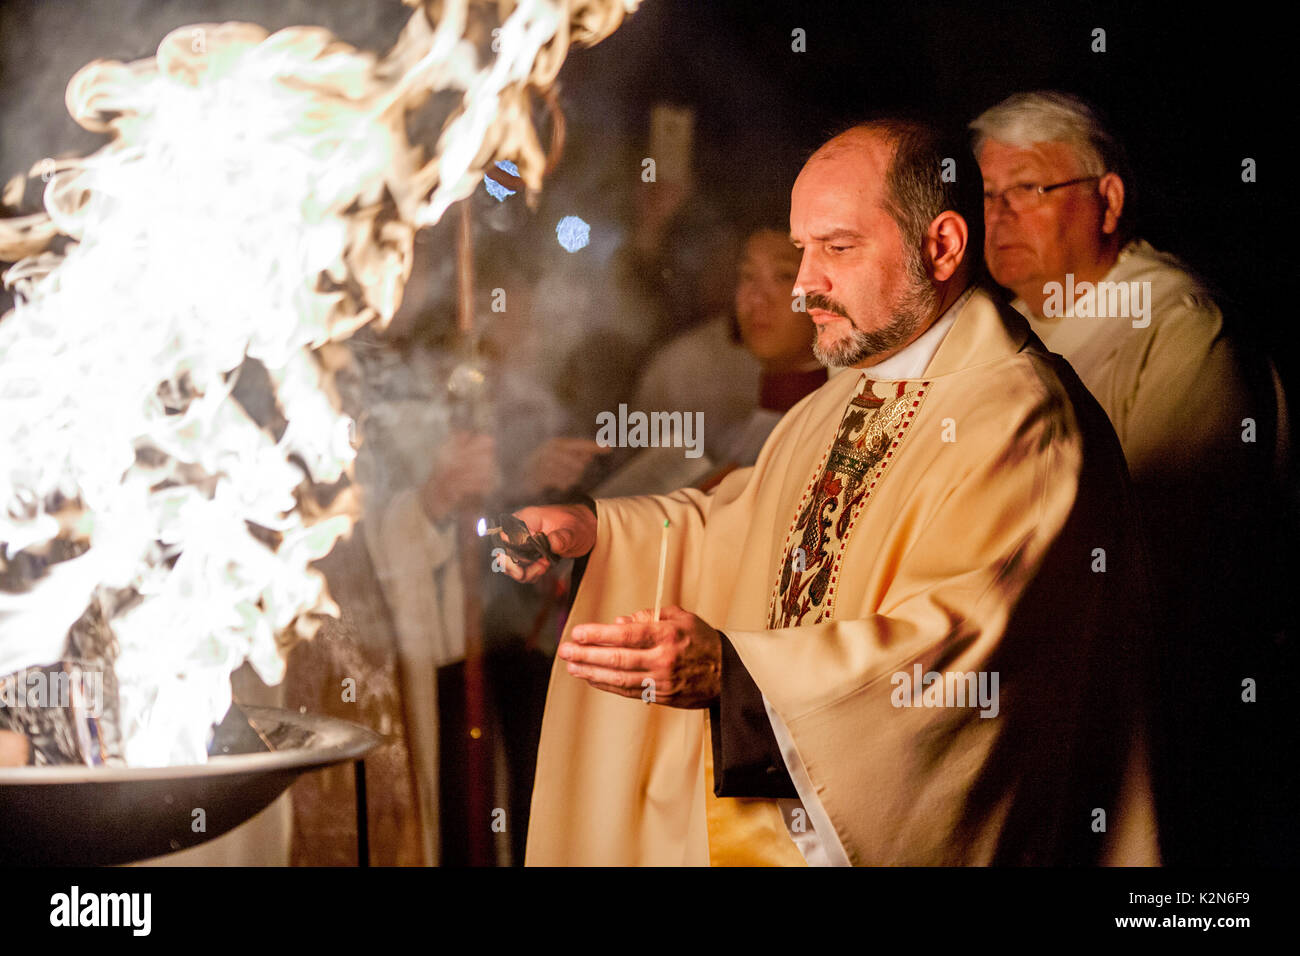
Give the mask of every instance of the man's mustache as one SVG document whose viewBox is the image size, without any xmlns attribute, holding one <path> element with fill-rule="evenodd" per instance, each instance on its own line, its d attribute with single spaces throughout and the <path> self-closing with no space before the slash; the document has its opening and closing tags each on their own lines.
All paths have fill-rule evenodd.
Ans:
<svg viewBox="0 0 1300 956">
<path fill-rule="evenodd" d="M 815 310 L 825 311 L 847 319 L 850 318 L 846 308 L 834 300 L 820 293 L 813 293 L 805 297 L 805 309 L 810 310 Z"/>
</svg>

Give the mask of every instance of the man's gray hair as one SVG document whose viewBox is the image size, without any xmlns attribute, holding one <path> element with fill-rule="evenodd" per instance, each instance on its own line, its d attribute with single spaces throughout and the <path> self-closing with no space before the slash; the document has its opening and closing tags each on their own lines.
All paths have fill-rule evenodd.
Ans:
<svg viewBox="0 0 1300 956">
<path fill-rule="evenodd" d="M 1014 94 L 980 114 L 968 127 L 974 132 L 972 147 L 977 157 L 985 142 L 992 140 L 1018 148 L 1028 148 L 1040 142 L 1063 142 L 1072 145 L 1083 175 L 1100 176 L 1107 172 L 1117 172 L 1128 187 L 1131 183 L 1124 149 L 1092 106 L 1078 97 L 1058 91 L 1035 91 Z"/>
</svg>

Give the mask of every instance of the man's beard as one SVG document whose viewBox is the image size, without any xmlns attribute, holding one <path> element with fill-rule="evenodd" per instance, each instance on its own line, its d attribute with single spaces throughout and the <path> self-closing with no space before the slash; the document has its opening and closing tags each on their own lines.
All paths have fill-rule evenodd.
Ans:
<svg viewBox="0 0 1300 956">
<path fill-rule="evenodd" d="M 814 328 L 813 354 L 822 365 L 830 367 L 848 367 L 855 366 L 875 356 L 886 354 L 909 342 L 920 328 L 929 320 L 937 300 L 937 294 L 929 281 L 919 281 L 913 274 L 907 292 L 895 308 L 888 324 L 882 328 L 874 331 L 864 331 L 858 327 L 841 304 L 820 294 L 809 295 L 806 299 L 806 308 L 821 309 L 842 316 L 850 323 L 850 333 L 830 347 L 823 348 L 820 342 L 820 328 Z"/>
</svg>

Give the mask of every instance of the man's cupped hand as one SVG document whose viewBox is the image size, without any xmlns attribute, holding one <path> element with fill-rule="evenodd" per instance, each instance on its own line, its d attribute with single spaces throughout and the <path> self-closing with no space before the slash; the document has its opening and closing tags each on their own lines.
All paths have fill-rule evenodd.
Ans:
<svg viewBox="0 0 1300 956">
<path fill-rule="evenodd" d="M 629 617 L 618 617 L 613 624 L 584 624 L 573 627 L 569 640 L 562 643 L 557 652 L 573 676 L 586 680 L 593 688 L 628 697 L 680 708 L 704 708 L 719 695 L 721 684 L 721 635 L 701 618 L 674 605 L 661 610 L 661 620 L 654 622 L 652 612 L 644 609 Z"/>
</svg>

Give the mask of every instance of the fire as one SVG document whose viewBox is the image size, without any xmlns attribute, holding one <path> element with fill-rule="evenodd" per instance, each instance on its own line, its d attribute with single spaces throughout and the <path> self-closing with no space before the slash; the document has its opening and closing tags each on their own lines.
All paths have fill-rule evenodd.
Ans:
<svg viewBox="0 0 1300 956">
<path fill-rule="evenodd" d="M 531 119 L 531 96 L 552 84 L 571 42 L 594 43 L 614 30 L 639 0 L 524 0 L 517 4 L 444 0 L 436 24 L 417 7 L 394 48 L 382 58 L 341 43 L 324 29 L 300 27 L 274 33 L 246 23 L 187 25 L 162 39 L 156 57 L 127 64 L 97 60 L 79 71 L 67 87 L 67 106 L 79 124 L 113 138 L 91 157 L 38 163 L 30 173 L 47 179 L 42 214 L 0 222 L 0 258 L 17 261 L 3 276 L 18 304 L 0 322 L 0 567 L 57 543 L 66 554 L 22 592 L 0 592 L 0 675 L 61 659 L 68 630 L 92 604 L 105 609 L 118 648 L 114 663 L 126 763 L 145 766 L 204 762 L 210 728 L 230 706 L 229 674 L 247 659 L 269 683 L 284 675 L 277 635 L 310 636 L 315 614 L 338 613 L 312 564 L 352 526 L 359 504 L 350 486 L 322 506 L 311 489 L 345 479 L 356 452 L 352 424 L 339 412 L 331 381 L 329 346 L 370 321 L 387 322 L 397 309 L 409 272 L 414 234 L 474 190 L 490 162 L 511 159 L 530 189 L 538 189 L 545 161 Z M 407 139 L 404 117 L 437 89 L 464 93 L 430 157 Z M 266 368 L 283 432 L 258 423 L 233 394 L 248 357 Z M 61 252 L 49 248 L 58 235 L 69 240 Z M 511 11 L 491 35 L 498 10 Z"/>
</svg>

